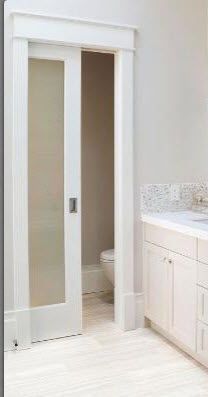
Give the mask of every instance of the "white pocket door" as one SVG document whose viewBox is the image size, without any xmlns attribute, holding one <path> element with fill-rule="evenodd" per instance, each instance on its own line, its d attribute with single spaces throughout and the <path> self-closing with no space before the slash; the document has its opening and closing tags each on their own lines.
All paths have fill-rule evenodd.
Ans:
<svg viewBox="0 0 208 397">
<path fill-rule="evenodd" d="M 81 84 L 81 54 L 80 49 L 49 45 L 34 44 L 29 46 L 28 61 L 28 241 L 30 308 L 31 334 L 30 338 L 32 342 L 79 334 L 81 330 L 81 220 L 80 185 L 81 181 L 80 168 L 80 124 Z"/>
</svg>

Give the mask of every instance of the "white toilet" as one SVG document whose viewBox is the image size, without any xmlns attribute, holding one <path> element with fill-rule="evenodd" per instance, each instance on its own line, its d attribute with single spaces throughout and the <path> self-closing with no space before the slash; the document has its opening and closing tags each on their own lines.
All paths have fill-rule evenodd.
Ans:
<svg viewBox="0 0 208 397">
<path fill-rule="evenodd" d="M 100 262 L 107 278 L 112 284 L 114 287 L 114 249 L 110 249 L 110 250 L 103 251 L 100 256 Z"/>
</svg>

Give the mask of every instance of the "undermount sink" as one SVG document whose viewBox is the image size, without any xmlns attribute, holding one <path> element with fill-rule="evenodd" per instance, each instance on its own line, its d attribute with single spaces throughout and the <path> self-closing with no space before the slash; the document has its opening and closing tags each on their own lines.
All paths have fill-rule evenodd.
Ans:
<svg viewBox="0 0 208 397">
<path fill-rule="evenodd" d="M 195 219 L 192 221 L 196 222 L 201 223 L 208 225 L 208 218 L 204 218 L 206 219 Z"/>
</svg>

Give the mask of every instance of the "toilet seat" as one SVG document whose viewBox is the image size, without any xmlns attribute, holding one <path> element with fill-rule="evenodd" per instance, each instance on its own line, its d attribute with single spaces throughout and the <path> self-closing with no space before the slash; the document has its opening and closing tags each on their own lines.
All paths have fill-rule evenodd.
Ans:
<svg viewBox="0 0 208 397">
<path fill-rule="evenodd" d="M 114 249 L 110 249 L 110 250 L 103 251 L 100 256 L 100 260 L 103 262 L 114 262 Z"/>
</svg>

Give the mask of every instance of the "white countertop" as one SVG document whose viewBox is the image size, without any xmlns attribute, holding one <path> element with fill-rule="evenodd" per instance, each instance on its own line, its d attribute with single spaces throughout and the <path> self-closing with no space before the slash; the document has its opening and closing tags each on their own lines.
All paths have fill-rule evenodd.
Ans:
<svg viewBox="0 0 208 397">
<path fill-rule="evenodd" d="M 151 224 L 169 229 L 190 235 L 198 238 L 207 239 L 208 241 L 208 214 L 204 214 L 196 212 L 190 211 L 182 211 L 178 212 L 174 212 L 152 213 L 142 214 L 142 220 L 143 222 Z M 200 221 L 207 219 L 207 223 L 203 223 Z"/>
</svg>

